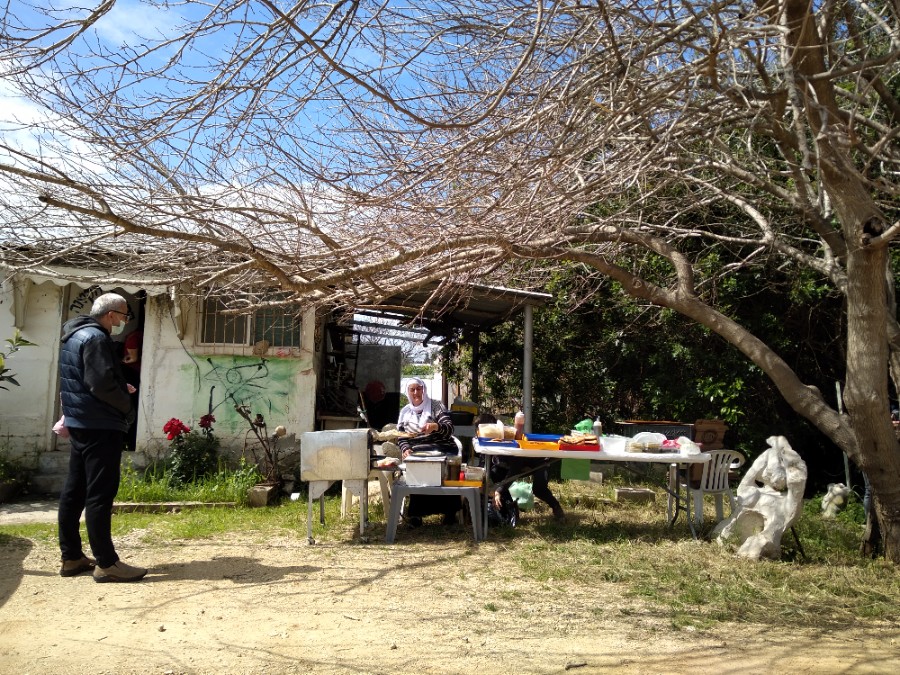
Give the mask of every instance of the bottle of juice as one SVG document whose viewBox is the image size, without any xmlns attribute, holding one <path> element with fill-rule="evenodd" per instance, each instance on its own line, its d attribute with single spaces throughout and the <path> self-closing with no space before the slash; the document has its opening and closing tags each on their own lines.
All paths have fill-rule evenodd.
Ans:
<svg viewBox="0 0 900 675">
<path fill-rule="evenodd" d="M 514 422 L 515 432 L 515 439 L 520 440 L 524 438 L 525 415 L 523 411 L 518 411 L 515 416 Z"/>
</svg>

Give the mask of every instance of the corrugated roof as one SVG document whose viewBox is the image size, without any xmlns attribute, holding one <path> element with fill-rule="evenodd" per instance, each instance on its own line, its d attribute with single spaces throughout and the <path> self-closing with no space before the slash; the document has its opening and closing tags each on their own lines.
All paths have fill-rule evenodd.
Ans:
<svg viewBox="0 0 900 675">
<path fill-rule="evenodd" d="M 389 297 L 377 305 L 360 307 L 357 312 L 368 315 L 399 319 L 407 325 L 426 328 L 436 335 L 448 337 L 465 330 L 484 330 L 502 323 L 523 310 L 525 305 L 542 306 L 552 299 L 552 295 L 503 287 L 474 284 L 450 285 L 433 282 L 418 289 Z"/>
</svg>

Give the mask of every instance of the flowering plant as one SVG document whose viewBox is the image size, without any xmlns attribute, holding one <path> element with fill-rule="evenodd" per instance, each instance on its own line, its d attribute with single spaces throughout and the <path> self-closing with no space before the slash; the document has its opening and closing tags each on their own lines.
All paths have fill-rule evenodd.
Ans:
<svg viewBox="0 0 900 675">
<path fill-rule="evenodd" d="M 185 425 L 179 420 L 176 418 L 172 418 L 163 426 L 163 432 L 167 434 L 167 440 L 173 441 L 182 434 L 190 433 L 190 428 Z"/>
<path fill-rule="evenodd" d="M 179 419 L 173 417 L 164 425 L 163 430 L 171 444 L 171 450 L 168 460 L 169 471 L 175 483 L 188 483 L 212 474 L 217 469 L 219 441 L 214 435 L 212 425 L 216 418 L 211 413 L 201 417 L 198 425 L 201 429 L 200 433 L 193 431 Z"/>
</svg>

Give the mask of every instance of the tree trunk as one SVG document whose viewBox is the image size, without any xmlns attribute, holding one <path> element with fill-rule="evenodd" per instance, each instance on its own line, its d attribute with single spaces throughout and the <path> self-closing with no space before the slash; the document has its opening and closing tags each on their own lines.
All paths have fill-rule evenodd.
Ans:
<svg viewBox="0 0 900 675">
<path fill-rule="evenodd" d="M 842 448 L 868 477 L 874 498 L 872 511 L 877 517 L 881 532 L 885 558 L 900 563 L 900 453 L 890 420 L 888 389 L 889 358 L 887 309 L 890 301 L 887 291 L 888 250 L 886 244 L 871 245 L 870 241 L 885 229 L 886 223 L 847 151 L 854 146 L 836 103 L 833 80 L 818 77 L 827 72 L 823 44 L 809 3 L 805 0 L 785 0 L 786 38 L 790 62 L 785 67 L 793 68 L 807 120 L 817 145 L 821 180 L 830 198 L 847 246 L 847 356 L 844 401 L 856 443 Z"/>
</svg>

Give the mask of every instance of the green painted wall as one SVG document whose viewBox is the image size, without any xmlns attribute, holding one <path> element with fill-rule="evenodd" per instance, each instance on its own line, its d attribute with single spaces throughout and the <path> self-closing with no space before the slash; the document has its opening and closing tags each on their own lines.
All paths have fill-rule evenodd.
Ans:
<svg viewBox="0 0 900 675">
<path fill-rule="evenodd" d="M 247 422 L 233 409 L 237 403 L 249 406 L 253 414 L 262 413 L 270 431 L 292 417 L 291 404 L 296 376 L 303 363 L 297 359 L 270 359 L 262 357 L 192 355 L 195 363 L 181 367 L 179 379 L 195 391 L 191 412 L 194 420 L 211 410 L 216 419 L 214 427 L 218 434 L 240 434 L 248 429 Z"/>
</svg>

